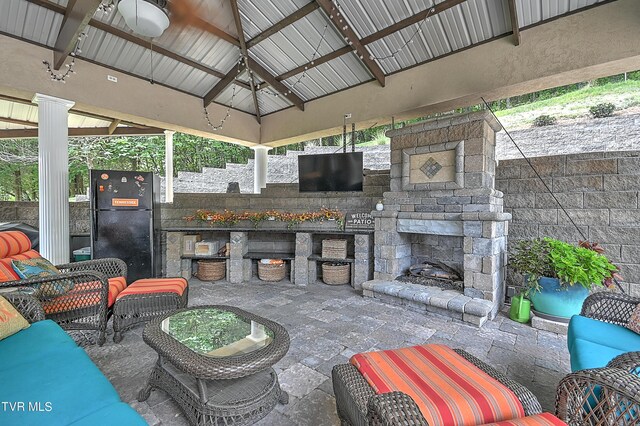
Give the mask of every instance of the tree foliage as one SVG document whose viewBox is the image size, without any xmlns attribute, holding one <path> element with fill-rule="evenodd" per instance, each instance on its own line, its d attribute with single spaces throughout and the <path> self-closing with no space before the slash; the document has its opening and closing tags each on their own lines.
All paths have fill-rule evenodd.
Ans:
<svg viewBox="0 0 640 426">
<path fill-rule="evenodd" d="M 93 137 L 73 138 L 69 139 L 69 162 L 70 196 L 86 193 L 89 182 L 88 169 L 130 170 L 149 171 L 162 175 L 165 171 L 165 140 L 163 136 L 145 136 L 143 137 Z M 0 141 L 0 199 L 22 201 L 38 200 L 38 143 L 36 139 L 10 139 Z M 175 133 L 174 138 L 174 174 L 178 171 L 200 172 L 203 167 L 224 167 L 227 162 L 246 163 L 252 153 L 249 148 L 180 133 Z"/>
</svg>

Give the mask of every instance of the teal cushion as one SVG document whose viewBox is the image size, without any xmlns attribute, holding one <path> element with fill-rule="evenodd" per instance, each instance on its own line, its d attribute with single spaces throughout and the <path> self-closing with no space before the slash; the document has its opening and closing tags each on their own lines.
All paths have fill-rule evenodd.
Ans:
<svg viewBox="0 0 640 426">
<path fill-rule="evenodd" d="M 22 364 L 45 360 L 50 354 L 78 347 L 68 334 L 57 324 L 49 319 L 31 324 L 30 327 L 0 341 L 0 371 L 13 368 Z"/>
<path fill-rule="evenodd" d="M 119 402 L 121 403 L 112 404 L 86 416 L 72 423 L 73 426 L 110 426 L 115 425 L 138 426 L 146 426 L 147 422 L 132 408 L 127 403 Z"/>
<path fill-rule="evenodd" d="M 49 352 L 43 360 L 21 363 L 10 369 L 0 371 L 0 401 L 11 402 L 40 403 L 41 411 L 27 409 L 14 411 L 6 409 L 2 412 L 0 422 L 3 426 L 10 425 L 66 425 L 89 415 L 104 407 L 120 402 L 119 396 L 111 384 L 90 359 L 83 349 L 76 347 L 71 347 L 55 352 Z M 51 410 L 46 412 L 48 402 Z"/>
<path fill-rule="evenodd" d="M 628 351 L 618 349 L 581 339 L 574 340 L 570 358 L 571 368 L 573 372 L 580 370 L 604 367 L 614 358 Z"/>
<path fill-rule="evenodd" d="M 577 339 L 584 340 L 610 347 L 625 352 L 640 351 L 640 335 L 624 327 L 577 315 L 571 318 L 568 330 L 567 340 L 570 354 L 573 354 L 572 346 Z M 604 367 L 604 364 L 596 367 Z"/>
</svg>

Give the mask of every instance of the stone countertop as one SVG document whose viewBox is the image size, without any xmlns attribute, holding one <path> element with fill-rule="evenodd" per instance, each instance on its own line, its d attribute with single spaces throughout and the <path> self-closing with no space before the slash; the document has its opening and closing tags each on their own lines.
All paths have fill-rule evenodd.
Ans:
<svg viewBox="0 0 640 426">
<path fill-rule="evenodd" d="M 322 228 L 310 229 L 311 228 L 297 229 L 294 228 L 290 229 L 274 229 L 246 227 L 168 227 L 160 229 L 163 232 L 205 232 L 209 231 L 248 232 L 268 232 L 291 233 L 304 233 L 327 234 L 341 234 L 345 235 L 368 234 L 374 234 L 374 229 L 366 230 L 342 230 Z"/>
</svg>

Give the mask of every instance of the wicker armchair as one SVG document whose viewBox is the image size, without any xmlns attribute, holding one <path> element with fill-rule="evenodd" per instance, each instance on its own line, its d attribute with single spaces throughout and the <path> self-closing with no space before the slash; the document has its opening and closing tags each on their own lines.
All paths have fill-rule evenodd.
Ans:
<svg viewBox="0 0 640 426">
<path fill-rule="evenodd" d="M 640 378 L 637 374 L 640 370 L 640 352 L 631 352 L 616 357 L 604 368 L 577 371 L 566 376 L 560 383 L 557 390 L 556 405 L 556 415 L 570 426 L 596 425 L 637 426 L 640 422 Z"/>
<path fill-rule="evenodd" d="M 589 295 L 583 304 L 581 314 L 583 316 L 618 325 L 625 326 L 629 320 L 635 307 L 640 303 L 640 298 L 630 296 L 625 294 L 606 292 L 599 292 Z"/>
<path fill-rule="evenodd" d="M 640 424 L 640 358 L 640 352 L 629 352 L 618 356 L 609 362 L 605 367 L 579 370 L 566 376 L 560 383 L 557 390 L 556 406 L 557 416 L 572 426 L 601 424 L 626 426 Z M 635 308 L 640 302 L 640 298 L 618 293 L 600 292 L 590 295 L 584 302 L 581 313 L 582 316 L 623 327 L 627 324 Z"/>
<path fill-rule="evenodd" d="M 106 339 L 106 329 L 108 317 L 109 278 L 126 277 L 127 271 L 126 263 L 118 259 L 101 259 L 60 265 L 56 266 L 62 273 L 53 277 L 26 279 L 0 283 L 0 287 L 27 287 L 34 298 L 39 301 L 45 313 L 46 318 L 55 321 L 65 330 L 96 330 L 98 334 L 98 344 L 102 345 Z"/>
<path fill-rule="evenodd" d="M 400 392 L 391 392 L 377 395 L 356 367 L 350 364 L 340 364 L 333 367 L 332 376 L 338 414 L 343 426 L 429 426 L 413 399 L 407 394 Z M 511 390 L 521 402 L 526 415 L 531 415 L 541 413 L 542 409 L 537 399 L 527 388 L 512 380 L 477 358 L 460 349 L 454 349 L 458 354 L 495 379 Z"/>
</svg>

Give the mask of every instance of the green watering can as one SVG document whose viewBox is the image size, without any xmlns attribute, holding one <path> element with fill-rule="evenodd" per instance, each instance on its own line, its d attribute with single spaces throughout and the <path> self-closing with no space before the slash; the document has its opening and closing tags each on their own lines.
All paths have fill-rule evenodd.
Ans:
<svg viewBox="0 0 640 426">
<path fill-rule="evenodd" d="M 512 297 L 512 302 L 510 310 L 510 319 L 514 321 L 522 323 L 526 323 L 530 321 L 530 316 L 531 302 L 522 295 Z"/>
</svg>

